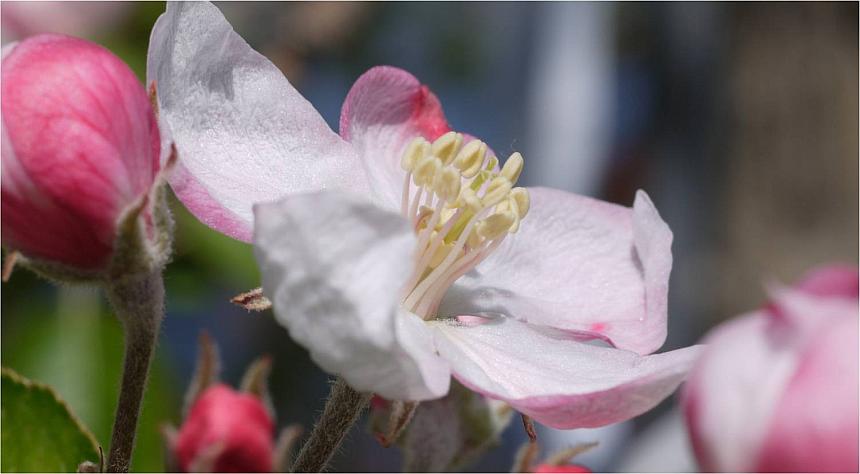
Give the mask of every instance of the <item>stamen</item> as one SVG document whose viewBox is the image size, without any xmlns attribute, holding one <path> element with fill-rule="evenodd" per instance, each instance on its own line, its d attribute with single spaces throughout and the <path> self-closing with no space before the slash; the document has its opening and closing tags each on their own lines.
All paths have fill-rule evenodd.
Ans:
<svg viewBox="0 0 860 474">
<path fill-rule="evenodd" d="M 441 163 L 439 159 L 432 155 L 426 155 L 417 161 L 413 174 L 413 180 L 416 186 L 428 186 L 432 184 L 434 176 L 441 170 Z"/>
<path fill-rule="evenodd" d="M 488 155 L 488 146 L 480 140 L 472 140 L 463 146 L 463 135 L 449 131 L 431 143 L 419 137 L 410 142 L 401 158 L 401 166 L 405 172 L 401 210 L 413 223 L 417 238 L 414 269 L 403 289 L 402 303 L 404 307 L 425 319 L 433 318 L 445 293 L 451 284 L 485 259 L 509 234 L 517 231 L 529 208 L 528 192 L 523 188 L 513 188 L 522 171 L 524 162 L 520 153 L 513 153 L 500 171 L 496 156 Z M 411 183 L 417 186 L 410 200 Z"/>
<path fill-rule="evenodd" d="M 512 188 L 512 182 L 503 176 L 497 176 L 491 180 L 484 195 L 481 200 L 483 206 L 487 207 L 496 205 L 507 197 Z"/>
<path fill-rule="evenodd" d="M 454 166 L 460 170 L 463 177 L 468 178 L 473 178 L 480 170 L 483 163 L 487 148 L 486 144 L 478 140 L 473 140 L 463 147 L 457 155 L 453 163 Z"/>
<path fill-rule="evenodd" d="M 506 212 L 496 213 L 491 215 L 480 223 L 476 229 L 479 236 L 488 240 L 493 240 L 509 230 L 513 223 L 517 220 L 517 216 L 513 212 L 505 211 Z"/>
<path fill-rule="evenodd" d="M 406 149 L 401 160 L 401 166 L 404 171 L 411 172 L 415 167 L 419 159 L 427 155 L 430 145 L 423 137 L 418 137 L 409 144 Z"/>
<path fill-rule="evenodd" d="M 514 152 L 506 161 L 500 173 L 503 176 L 513 183 L 517 181 L 522 171 L 524 163 L 524 160 L 522 156 L 519 152 Z"/>
<path fill-rule="evenodd" d="M 516 202 L 517 208 L 517 212 L 520 219 L 524 218 L 528 212 L 530 208 L 530 200 L 529 195 L 526 189 L 521 187 L 517 187 L 512 189 L 510 195 L 511 199 Z"/>
<path fill-rule="evenodd" d="M 431 149 L 431 153 L 437 157 L 446 165 L 450 164 L 454 158 L 463 140 L 463 136 L 460 134 L 452 131 L 443 135 L 433 142 Z"/>
<path fill-rule="evenodd" d="M 459 173 L 452 167 L 444 167 L 441 172 L 436 175 L 433 185 L 433 189 L 439 198 L 446 201 L 454 200 L 460 193 L 461 182 Z"/>
</svg>

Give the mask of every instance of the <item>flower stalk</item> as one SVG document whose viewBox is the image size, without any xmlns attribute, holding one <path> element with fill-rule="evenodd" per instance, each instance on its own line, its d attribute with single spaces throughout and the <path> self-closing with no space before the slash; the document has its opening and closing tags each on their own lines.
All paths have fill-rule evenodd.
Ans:
<svg viewBox="0 0 860 474">
<path fill-rule="evenodd" d="M 152 272 L 142 275 L 133 275 L 126 278 L 108 282 L 105 286 L 108 298 L 124 328 L 125 340 L 125 358 L 119 396 L 113 428 L 107 466 L 107 472 L 128 472 L 131 461 L 141 404 L 160 325 L 164 312 L 164 287 L 160 267 Z"/>
<path fill-rule="evenodd" d="M 322 472 L 326 467 L 329 461 L 344 439 L 346 434 L 367 406 L 371 395 L 358 392 L 349 386 L 342 378 L 338 378 L 332 385 L 329 397 L 324 409 L 323 413 L 317 422 L 309 438 L 300 451 L 291 472 Z"/>
</svg>

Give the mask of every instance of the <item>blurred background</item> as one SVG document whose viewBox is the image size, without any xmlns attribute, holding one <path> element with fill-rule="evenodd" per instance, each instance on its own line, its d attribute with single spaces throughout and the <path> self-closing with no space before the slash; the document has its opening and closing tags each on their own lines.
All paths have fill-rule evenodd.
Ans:
<svg viewBox="0 0 860 474">
<path fill-rule="evenodd" d="M 260 3 L 219 3 L 236 30 L 254 47 L 272 60 L 336 129 L 341 103 L 354 79 L 374 64 L 391 64 L 410 70 L 438 95 L 454 128 L 481 137 L 502 156 L 517 149 L 528 159 L 522 183 L 552 186 L 630 206 L 637 188 L 646 189 L 674 233 L 668 350 L 697 342 L 712 325 L 763 304 L 765 283 L 794 281 L 809 267 L 833 261 L 858 262 L 858 4 L 850 3 Z M 178 222 L 175 257 L 165 273 L 169 301 L 151 384 L 146 400 L 133 470 L 163 470 L 159 423 L 179 423 L 180 401 L 192 371 L 198 332 L 206 328 L 221 345 L 225 380 L 235 385 L 249 362 L 266 353 L 275 357 L 271 384 L 280 426 L 297 421 L 309 428 L 323 404 L 328 378 L 266 313 L 250 314 L 228 302 L 232 296 L 260 285 L 250 246 L 228 239 L 198 223 L 174 198 L 172 206 Z M 19 269 L 2 288 L 2 363 L 33 379 L 54 385 L 104 445 L 108 443 L 122 356 L 121 329 L 98 291 L 55 287 Z M 2 3 L 0 7 L 3 44 L 41 32 L 63 32 L 99 42 L 121 56 L 143 79 L 149 32 L 164 3 Z M 576 442 L 600 440 L 601 445 L 579 459 L 594 470 L 676 471 L 695 470 L 673 397 L 637 420 L 597 430 L 539 431 L 544 450 L 551 451 Z M 352 432 L 334 469 L 358 471 L 400 469 L 398 450 L 381 448 L 361 427 Z M 506 472 L 525 434 L 516 420 L 506 432 L 503 441 L 471 469 Z"/>
</svg>

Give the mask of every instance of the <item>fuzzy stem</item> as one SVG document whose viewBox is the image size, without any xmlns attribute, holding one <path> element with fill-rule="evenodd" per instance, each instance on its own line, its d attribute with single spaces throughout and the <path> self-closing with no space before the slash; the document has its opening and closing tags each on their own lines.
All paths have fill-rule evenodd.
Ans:
<svg viewBox="0 0 860 474">
<path fill-rule="evenodd" d="M 370 400 L 370 394 L 361 394 L 350 387 L 339 377 L 331 387 L 330 395 L 323 412 L 309 438 L 300 451 L 293 466 L 292 472 L 322 472 L 335 452 L 342 442 L 347 432 L 358 419 Z"/>
<path fill-rule="evenodd" d="M 107 472 L 128 472 L 131 461 L 141 404 L 160 324 L 163 317 L 164 287 L 160 269 L 146 275 L 131 277 L 108 281 L 105 285 L 108 298 L 123 326 L 125 334 L 125 358 L 119 396 L 113 428 L 107 467 Z"/>
</svg>

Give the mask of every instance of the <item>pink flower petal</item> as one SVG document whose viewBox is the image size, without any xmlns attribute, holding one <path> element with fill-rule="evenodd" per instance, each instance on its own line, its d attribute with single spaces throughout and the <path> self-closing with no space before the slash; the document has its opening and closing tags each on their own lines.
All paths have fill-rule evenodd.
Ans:
<svg viewBox="0 0 860 474">
<path fill-rule="evenodd" d="M 340 135 L 358 149 L 367 162 L 366 166 L 374 191 L 383 204 L 398 207 L 405 173 L 400 167 L 401 152 L 411 139 L 420 136 L 433 140 L 450 130 L 438 100 L 432 92 L 406 71 L 391 66 L 377 66 L 364 73 L 353 85 L 343 105 L 340 121 Z"/>
<path fill-rule="evenodd" d="M 852 316 L 839 318 L 823 328 L 805 352 L 774 411 L 768 434 L 761 447 L 758 463 L 752 470 L 763 472 L 858 472 L 858 427 L 860 394 L 857 376 L 859 369 L 858 319 L 856 313 Z"/>
<path fill-rule="evenodd" d="M 860 274 L 857 267 L 852 265 L 829 265 L 814 270 L 808 273 L 803 280 L 795 287 L 811 294 L 823 297 L 842 297 L 855 300 L 858 300 L 858 293 L 860 293 Z"/>
<path fill-rule="evenodd" d="M 796 361 L 790 340 L 785 340 L 777 334 L 771 335 L 772 321 L 766 313 L 758 312 L 722 325 L 705 339 L 706 349 L 702 357 L 693 370 L 683 391 L 683 404 L 690 431 L 692 443 L 701 467 L 707 471 L 752 471 L 756 453 L 764 436 L 775 405 L 792 373 Z"/>
<path fill-rule="evenodd" d="M 176 143 L 182 168 L 170 182 L 176 194 L 200 220 L 232 237 L 247 241 L 251 238 L 253 203 L 272 201 L 287 194 L 321 189 L 340 188 L 366 193 L 367 185 L 361 163 L 354 149 L 331 130 L 315 109 L 293 87 L 275 65 L 254 50 L 234 31 L 217 7 L 207 2 L 169 2 L 167 10 L 157 21 L 152 31 L 147 68 L 148 82 L 156 81 L 162 126 Z"/>
<path fill-rule="evenodd" d="M 451 316 L 460 314 L 503 313 L 528 322 L 571 331 L 584 337 L 607 339 L 617 347 L 645 354 L 653 352 L 663 344 L 666 333 L 668 280 L 672 262 L 671 249 L 672 233 L 644 192 L 638 192 L 632 209 L 549 188 L 530 188 L 531 208 L 518 233 L 508 237 L 501 247 L 474 271 L 460 279 L 449 292 L 440 309 L 440 315 Z"/>
<path fill-rule="evenodd" d="M 560 331 L 532 326 L 510 318 L 498 318 L 490 322 L 474 326 L 465 326 L 450 320 L 442 320 L 431 323 L 436 330 L 436 344 L 440 355 L 449 361 L 455 377 L 468 387 L 491 398 L 502 400 L 547 426 L 562 429 L 600 426 L 629 419 L 650 409 L 674 391 L 683 379 L 699 351 L 697 346 L 650 356 L 641 356 L 629 351 L 580 343 Z"/>
<path fill-rule="evenodd" d="M 858 302 L 841 291 L 813 291 L 806 285 L 822 275 L 818 272 L 796 287 L 771 289 L 771 301 L 765 309 L 724 323 L 710 333 L 705 340 L 707 348 L 693 370 L 683 393 L 682 401 L 696 456 L 702 468 L 711 471 L 857 471 L 858 437 Z"/>
</svg>

